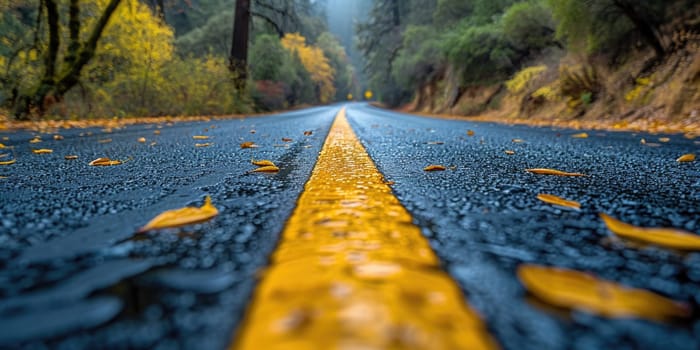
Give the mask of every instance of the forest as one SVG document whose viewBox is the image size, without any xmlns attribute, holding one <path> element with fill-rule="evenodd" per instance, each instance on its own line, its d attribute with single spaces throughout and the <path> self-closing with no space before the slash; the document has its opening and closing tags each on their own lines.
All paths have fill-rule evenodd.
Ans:
<svg viewBox="0 0 700 350">
<path fill-rule="evenodd" d="M 68 0 L 3 0 L 0 5 L 0 112 L 17 118 L 48 117 L 64 118 L 226 114 L 276 110 L 348 100 L 362 100 L 365 90 L 373 91 L 373 99 L 386 106 L 424 112 L 464 115 L 492 115 L 496 118 L 601 118 L 606 119 L 697 120 L 700 106 L 700 4 L 693 0 L 390 0 Z M 246 31 L 244 45 L 236 45 L 235 22 Z M 248 20 L 244 24 L 234 12 L 244 2 Z"/>
</svg>

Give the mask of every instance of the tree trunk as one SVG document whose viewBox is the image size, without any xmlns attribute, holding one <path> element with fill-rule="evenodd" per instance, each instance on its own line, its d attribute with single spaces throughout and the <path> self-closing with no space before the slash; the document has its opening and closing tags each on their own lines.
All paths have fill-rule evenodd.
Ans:
<svg viewBox="0 0 700 350">
<path fill-rule="evenodd" d="M 234 75 L 236 87 L 240 92 L 245 89 L 247 74 L 247 63 L 250 19 L 251 14 L 250 9 L 250 0 L 236 0 L 235 14 L 233 28 L 233 36 L 229 61 L 229 69 Z"/>
</svg>

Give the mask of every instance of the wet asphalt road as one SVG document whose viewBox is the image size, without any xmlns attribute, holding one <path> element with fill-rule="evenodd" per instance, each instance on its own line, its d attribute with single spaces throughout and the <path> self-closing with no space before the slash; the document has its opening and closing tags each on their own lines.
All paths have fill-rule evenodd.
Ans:
<svg viewBox="0 0 700 350">
<path fill-rule="evenodd" d="M 45 134 L 43 143 L 29 145 L 30 132 L 0 133 L 13 148 L 18 163 L 0 168 L 0 221 L 0 348 L 159 348 L 222 349 L 229 343 L 254 287 L 254 273 L 263 267 L 310 173 L 339 105 L 267 117 L 156 126 L 143 124 L 106 134 L 98 129 L 60 131 L 65 140 L 55 141 Z M 482 314 L 490 331 L 504 349 L 700 349 L 700 317 L 671 324 L 634 320 L 610 320 L 583 313 L 551 309 L 529 297 L 514 275 L 519 263 L 532 263 L 584 270 L 626 285 L 647 289 L 698 307 L 700 303 L 700 253 L 681 254 L 653 247 L 634 247 L 612 238 L 598 216 L 601 211 L 636 225 L 677 227 L 700 234 L 700 163 L 678 164 L 674 160 L 684 153 L 700 151 L 699 145 L 676 134 L 658 147 L 640 144 L 641 137 L 655 143 L 659 136 L 589 131 L 590 139 L 573 139 L 574 131 L 441 120 L 401 115 L 359 104 L 348 107 L 348 119 L 373 160 L 429 240 L 447 270 L 462 287 L 470 304 Z M 136 236 L 132 233 L 160 211 L 189 205 L 201 205 L 204 195 L 210 195 L 221 214 L 211 222 L 178 230 Z M 580 212 L 554 207 L 536 200 L 537 193 L 550 193 L 583 202 Z M 280 174 L 248 174 L 250 158 L 274 160 L 281 168 Z M 589 174 L 580 178 L 547 177 L 525 173 L 526 168 L 549 168 Z M 113 167 L 89 167 L 88 161 L 105 156 L 128 161 Z M 453 167 L 445 172 L 423 172 L 429 163 Z M 251 140 L 262 147 L 242 150 L 239 143 Z M 52 148 L 53 154 L 31 154 L 31 148 Z M 208 141 L 192 140 L 193 135 L 211 135 Z M 66 154 L 78 154 L 79 160 L 64 161 Z M 211 147 L 195 148 L 194 143 L 213 142 Z"/>
</svg>

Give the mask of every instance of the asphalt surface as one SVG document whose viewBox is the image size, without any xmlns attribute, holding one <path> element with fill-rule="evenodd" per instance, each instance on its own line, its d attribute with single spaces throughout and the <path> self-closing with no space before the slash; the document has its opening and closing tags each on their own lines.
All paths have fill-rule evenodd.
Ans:
<svg viewBox="0 0 700 350">
<path fill-rule="evenodd" d="M 230 342 L 254 288 L 256 272 L 264 267 L 311 171 L 339 105 L 272 116 L 203 123 L 133 126 L 107 134 L 98 129 L 60 131 L 66 139 L 57 141 L 44 134 L 42 143 L 30 144 L 32 132 L 0 133 L 13 148 L 16 164 L 0 167 L 0 190 L 0 348 L 74 348 L 223 349 Z M 514 275 L 518 264 L 531 263 L 583 270 L 629 286 L 643 288 L 698 307 L 700 303 L 700 254 L 676 252 L 649 246 L 634 246 L 613 238 L 598 217 L 601 211 L 635 225 L 676 227 L 700 234 L 700 162 L 680 164 L 675 161 L 681 154 L 700 151 L 699 145 L 678 135 L 668 135 L 672 141 L 660 144 L 656 135 L 588 131 L 589 139 L 571 138 L 577 131 L 465 122 L 400 115 L 359 104 L 348 106 L 348 118 L 355 132 L 403 205 L 408 209 L 449 272 L 462 288 L 469 303 L 482 314 L 490 331 L 504 349 L 700 349 L 700 317 L 669 323 L 634 320 L 610 320 L 582 312 L 553 309 L 529 296 Z M 187 205 L 199 205 L 208 194 L 221 214 L 209 223 L 137 236 L 133 232 L 158 213 Z M 537 193 L 551 193 L 583 203 L 580 212 L 552 206 L 536 200 Z M 277 174 L 251 174 L 250 158 L 274 160 L 282 170 Z M 578 178 L 540 176 L 524 172 L 528 168 L 552 168 L 590 175 Z M 86 163 L 101 156 L 127 161 L 117 167 L 91 167 Z M 443 172 L 424 172 L 424 166 L 437 163 L 450 168 Z M 31 154 L 31 148 L 53 148 L 52 154 Z M 260 148 L 240 149 L 239 143 L 253 140 Z M 210 141 L 192 140 L 193 135 L 210 135 Z M 214 142 L 209 148 L 195 148 L 195 143 Z M 79 160 L 64 160 L 66 154 L 79 155 Z"/>
</svg>

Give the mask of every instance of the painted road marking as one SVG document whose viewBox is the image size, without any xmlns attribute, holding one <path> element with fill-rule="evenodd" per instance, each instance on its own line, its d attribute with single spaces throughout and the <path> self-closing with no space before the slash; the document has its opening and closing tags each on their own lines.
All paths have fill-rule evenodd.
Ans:
<svg viewBox="0 0 700 350">
<path fill-rule="evenodd" d="M 345 349 L 492 349 L 497 348 L 478 315 L 465 304 L 463 295 L 457 286 L 439 266 L 439 261 L 409 214 L 394 196 L 350 127 L 343 108 L 336 117 L 317 163 L 294 212 L 287 223 L 269 268 L 265 271 L 232 349 L 250 350 Z"/>
</svg>

